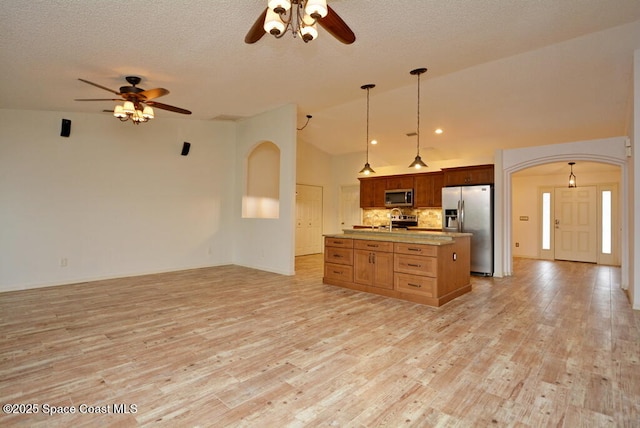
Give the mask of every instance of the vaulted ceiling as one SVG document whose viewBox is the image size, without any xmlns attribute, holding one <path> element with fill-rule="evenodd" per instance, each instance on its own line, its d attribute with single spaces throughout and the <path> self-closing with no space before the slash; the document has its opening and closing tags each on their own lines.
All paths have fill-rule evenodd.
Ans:
<svg viewBox="0 0 640 428">
<path fill-rule="evenodd" d="M 307 44 L 288 35 L 279 40 L 267 35 L 254 45 L 244 44 L 245 34 L 266 6 L 266 0 L 167 0 L 121 2 L 102 0 L 71 2 L 67 0 L 1 1 L 0 12 L 0 108 L 100 113 L 114 107 L 112 102 L 75 102 L 74 98 L 109 98 L 108 92 L 78 81 L 80 77 L 114 89 L 125 85 L 124 75 L 142 76 L 142 88 L 165 87 L 172 92 L 157 101 L 193 110 L 192 120 L 241 119 L 291 102 L 299 105 L 299 127 L 305 124 L 305 114 L 314 116 L 298 137 L 333 155 L 365 151 L 366 93 L 359 86 L 374 82 L 370 102 L 370 136 L 380 143 L 371 149 L 372 165 L 408 165 L 415 153 L 416 138 L 405 135 L 416 131 L 417 79 L 408 72 L 417 67 L 429 68 L 421 78 L 421 104 L 420 151 L 427 162 L 491 156 L 496 148 L 520 147 L 627 135 L 631 113 L 633 51 L 640 48 L 640 0 L 447 0 L 397 0 L 393 1 L 337 0 L 327 1 L 357 35 L 354 45 L 343 45 L 321 28 L 318 39 Z M 166 111 L 156 111 L 157 119 L 182 116 Z M 432 133 L 437 126 L 444 129 L 442 136 Z"/>
</svg>

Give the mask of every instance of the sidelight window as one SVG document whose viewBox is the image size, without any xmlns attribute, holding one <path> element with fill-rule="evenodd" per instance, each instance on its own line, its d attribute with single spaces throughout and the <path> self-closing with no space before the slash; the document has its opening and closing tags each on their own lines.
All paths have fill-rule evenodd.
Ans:
<svg viewBox="0 0 640 428">
<path fill-rule="evenodd" d="M 612 250 L 612 193 L 610 190 L 602 191 L 602 208 L 601 206 L 602 214 L 602 240 L 602 246 L 601 250 L 603 254 L 611 254 Z"/>
<path fill-rule="evenodd" d="M 551 248 L 551 193 L 547 192 L 543 192 L 542 195 L 542 250 L 550 250 Z"/>
</svg>

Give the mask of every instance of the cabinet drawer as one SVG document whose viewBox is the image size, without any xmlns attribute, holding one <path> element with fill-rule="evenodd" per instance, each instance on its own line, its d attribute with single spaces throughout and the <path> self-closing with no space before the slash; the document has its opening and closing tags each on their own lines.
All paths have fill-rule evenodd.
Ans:
<svg viewBox="0 0 640 428">
<path fill-rule="evenodd" d="M 393 242 L 389 242 L 368 240 L 354 240 L 354 249 L 360 249 L 374 251 L 389 252 L 393 252 Z"/>
<path fill-rule="evenodd" d="M 415 294 L 427 297 L 436 297 L 436 292 L 437 286 L 435 278 L 400 273 L 396 273 L 394 277 L 394 288 L 398 291 L 405 293 Z"/>
<path fill-rule="evenodd" d="M 353 241 L 352 239 L 342 238 L 335 238 L 325 237 L 325 247 L 330 247 L 353 248 Z"/>
<path fill-rule="evenodd" d="M 349 248 L 343 248 L 325 247 L 324 260 L 327 263 L 333 263 L 349 265 L 353 265 L 353 250 Z"/>
<path fill-rule="evenodd" d="M 328 279 L 332 279 L 337 280 L 348 282 L 353 282 L 353 267 L 351 266 L 331 263 L 326 263 L 324 267 L 324 277 Z"/>
<path fill-rule="evenodd" d="M 431 257 L 416 256 L 401 254 L 394 254 L 394 271 L 410 274 L 419 275 L 424 275 L 432 277 L 437 277 L 437 258 Z"/>
<path fill-rule="evenodd" d="M 437 257 L 437 246 L 431 245 L 420 244 L 398 243 L 394 243 L 394 252 L 400 254 L 404 254 Z"/>
</svg>

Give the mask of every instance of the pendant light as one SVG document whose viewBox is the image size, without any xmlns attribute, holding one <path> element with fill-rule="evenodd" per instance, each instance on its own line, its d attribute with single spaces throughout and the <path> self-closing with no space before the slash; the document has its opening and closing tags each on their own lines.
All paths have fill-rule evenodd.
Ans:
<svg viewBox="0 0 640 428">
<path fill-rule="evenodd" d="M 426 163 L 422 161 L 419 151 L 420 151 L 420 141 L 419 137 L 420 133 L 420 75 L 426 72 L 428 68 L 420 68 L 410 71 L 411 75 L 418 75 L 418 88 L 417 95 L 418 93 L 417 108 L 417 128 L 416 132 L 417 140 L 417 154 L 413 162 L 408 166 L 411 168 L 419 169 L 423 167 L 427 167 Z"/>
<path fill-rule="evenodd" d="M 375 173 L 375 171 L 370 166 L 368 157 L 369 155 L 369 143 L 370 145 L 369 138 L 369 93 L 370 89 L 374 88 L 376 84 L 368 84 L 361 86 L 361 89 L 367 89 L 367 102 L 366 125 L 366 162 L 363 169 L 358 173 L 362 174 L 367 175 Z"/>
<path fill-rule="evenodd" d="M 571 188 L 576 188 L 577 186 L 576 181 L 576 177 L 574 174 L 572 169 L 575 164 L 575 162 L 569 162 L 570 168 L 569 182 L 568 187 Z"/>
</svg>

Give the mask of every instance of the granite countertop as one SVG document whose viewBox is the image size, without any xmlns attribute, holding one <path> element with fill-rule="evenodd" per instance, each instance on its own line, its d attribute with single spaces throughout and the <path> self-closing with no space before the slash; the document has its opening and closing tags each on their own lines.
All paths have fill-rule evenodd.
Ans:
<svg viewBox="0 0 640 428">
<path fill-rule="evenodd" d="M 358 229 L 344 229 L 342 234 L 324 234 L 325 237 L 386 241 L 433 245 L 446 245 L 454 243 L 456 237 L 473 236 L 469 233 L 455 233 L 449 232 L 427 231 L 397 230 L 392 231 L 384 230 Z"/>
</svg>

